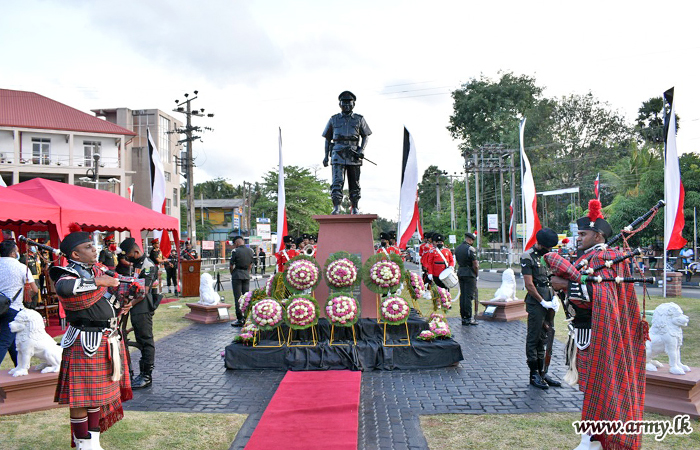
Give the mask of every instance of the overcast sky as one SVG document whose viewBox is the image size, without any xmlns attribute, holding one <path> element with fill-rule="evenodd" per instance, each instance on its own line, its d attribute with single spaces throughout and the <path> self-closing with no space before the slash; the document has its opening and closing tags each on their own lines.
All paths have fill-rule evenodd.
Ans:
<svg viewBox="0 0 700 450">
<path fill-rule="evenodd" d="M 363 166 L 361 211 L 395 220 L 398 213 L 402 127 L 406 125 L 416 141 L 420 174 L 432 163 L 449 172 L 461 170 L 461 157 L 446 128 L 452 108 L 450 92 L 480 73 L 497 80 L 499 70 L 534 76 L 548 97 L 591 92 L 633 121 L 642 102 L 676 86 L 676 110 L 681 118 L 678 146 L 680 153 L 700 149 L 700 93 L 698 67 L 700 5 L 692 1 L 485 2 L 463 1 L 342 1 L 124 0 L 116 2 L 78 0 L 5 2 L 0 19 L 0 40 L 3 44 L 0 88 L 32 91 L 89 113 L 91 109 L 123 107 L 134 109 L 157 108 L 169 112 L 185 92 L 200 91 L 194 106 L 216 114 L 213 119 L 196 119 L 194 124 L 215 128 L 193 146 L 196 158 L 195 183 L 222 176 L 234 184 L 257 181 L 277 164 L 277 127 L 282 127 L 284 163 L 318 169 L 319 176 L 330 180 L 330 168 L 323 168 L 323 129 L 330 115 L 339 112 L 337 95 L 347 89 L 357 95 L 356 112 L 364 115 L 373 132 L 365 154 L 380 166 Z"/>
</svg>

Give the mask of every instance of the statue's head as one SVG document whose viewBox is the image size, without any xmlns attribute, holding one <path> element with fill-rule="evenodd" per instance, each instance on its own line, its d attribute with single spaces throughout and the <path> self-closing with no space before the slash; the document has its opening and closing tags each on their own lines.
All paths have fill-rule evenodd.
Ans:
<svg viewBox="0 0 700 450">
<path fill-rule="evenodd" d="M 352 92 L 348 91 L 344 91 L 339 95 L 340 107 L 343 113 L 347 114 L 351 113 L 355 105 L 356 97 Z"/>
</svg>

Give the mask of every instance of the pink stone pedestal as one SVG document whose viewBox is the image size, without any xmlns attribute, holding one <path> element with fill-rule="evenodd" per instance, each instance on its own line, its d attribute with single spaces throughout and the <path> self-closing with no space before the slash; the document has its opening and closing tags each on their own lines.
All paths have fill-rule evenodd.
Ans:
<svg viewBox="0 0 700 450">
<path fill-rule="evenodd" d="M 525 304 L 524 300 L 516 300 L 514 301 L 480 301 L 480 304 L 485 307 L 493 305 L 497 307 L 493 316 L 487 317 L 483 315 L 483 311 L 477 315 L 478 319 L 486 320 L 501 321 L 507 322 L 521 319 L 527 317 L 527 313 L 525 309 Z"/>
<path fill-rule="evenodd" d="M 0 415 L 21 414 L 30 412 L 62 407 L 68 405 L 60 405 L 54 401 L 54 396 L 58 377 L 58 373 L 49 373 L 43 374 L 39 371 L 30 369 L 28 376 L 13 377 L 7 373 L 9 370 L 0 371 Z"/>
<path fill-rule="evenodd" d="M 199 323 L 207 324 L 216 323 L 228 322 L 235 319 L 229 315 L 228 318 L 221 319 L 219 315 L 219 308 L 224 308 L 228 311 L 232 305 L 230 304 L 220 303 L 216 305 L 204 305 L 196 303 L 185 303 L 191 310 L 184 317 Z"/>
<path fill-rule="evenodd" d="M 694 367 L 684 375 L 669 374 L 669 365 L 665 364 L 657 372 L 646 371 L 646 382 L 645 411 L 672 416 L 679 414 L 687 414 L 694 420 L 700 418 L 700 368 Z"/>
<path fill-rule="evenodd" d="M 363 214 L 359 215 L 334 215 L 312 216 L 319 223 L 318 244 L 316 257 L 322 271 L 328 258 L 333 252 L 344 251 L 358 256 L 363 263 L 374 254 L 372 223 L 379 216 L 372 214 Z M 371 291 L 362 283 L 361 288 L 354 293 L 361 306 L 361 318 L 377 318 L 377 294 Z M 328 299 L 329 289 L 324 279 L 313 293 L 320 307 L 320 316 L 325 318 L 325 303 Z"/>
</svg>

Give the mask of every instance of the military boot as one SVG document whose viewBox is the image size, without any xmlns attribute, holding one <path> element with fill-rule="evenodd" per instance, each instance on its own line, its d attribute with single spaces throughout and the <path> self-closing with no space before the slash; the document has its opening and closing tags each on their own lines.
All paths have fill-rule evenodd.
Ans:
<svg viewBox="0 0 700 450">
<path fill-rule="evenodd" d="M 548 366 L 545 364 L 545 360 L 541 359 L 537 361 L 540 369 L 539 372 L 540 376 L 549 386 L 556 387 L 561 387 L 561 382 L 558 381 L 552 378 L 547 374 L 548 370 Z"/>
<path fill-rule="evenodd" d="M 141 364 L 141 371 L 139 375 L 132 380 L 132 389 L 140 389 L 145 388 L 151 386 L 152 382 L 152 371 L 154 367 L 153 365 L 145 364 Z"/>
<path fill-rule="evenodd" d="M 547 390 L 549 387 L 545 381 L 541 377 L 539 372 L 538 361 L 529 361 L 528 364 L 530 371 L 530 384 L 538 388 Z"/>
<path fill-rule="evenodd" d="M 358 200 L 351 200 L 351 214 L 355 214 L 353 215 L 359 214 L 358 204 Z"/>
<path fill-rule="evenodd" d="M 337 199 L 333 198 L 332 200 L 333 204 L 333 209 L 331 213 L 332 215 L 336 215 L 340 213 L 340 210 L 339 210 L 341 202 L 341 199 Z"/>
</svg>

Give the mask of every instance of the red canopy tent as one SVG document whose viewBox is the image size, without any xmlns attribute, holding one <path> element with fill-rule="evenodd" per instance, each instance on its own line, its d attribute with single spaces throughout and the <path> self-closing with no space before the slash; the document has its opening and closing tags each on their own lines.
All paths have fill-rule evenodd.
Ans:
<svg viewBox="0 0 700 450">
<path fill-rule="evenodd" d="M 52 215 L 57 236 L 59 240 L 69 233 L 68 226 L 74 222 L 80 225 L 86 231 L 102 230 L 109 231 L 129 231 L 131 235 L 142 248 L 141 230 L 161 230 L 172 231 L 176 248 L 179 248 L 179 219 L 152 210 L 113 193 L 100 190 L 87 188 L 40 178 L 36 178 L 5 188 L 14 192 L 23 194 L 47 205 L 45 217 L 57 208 L 60 212 L 57 219 Z M 53 227 L 49 226 L 50 233 Z M 0 208 L 4 203 L 0 202 Z"/>
<path fill-rule="evenodd" d="M 0 227 L 13 230 L 17 233 L 26 234 L 27 230 L 37 229 L 42 230 L 48 228 L 54 232 L 52 237 L 57 238 L 56 230 L 60 222 L 60 209 L 58 206 L 51 204 L 14 190 L 4 187 L 0 187 Z"/>
</svg>

